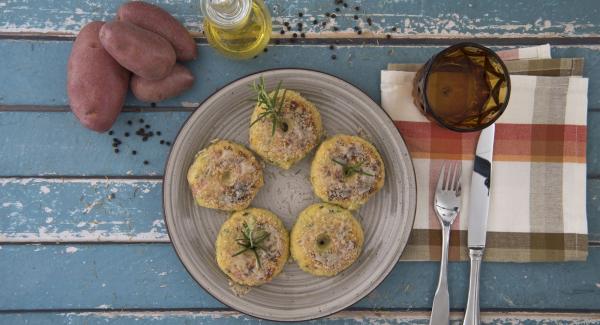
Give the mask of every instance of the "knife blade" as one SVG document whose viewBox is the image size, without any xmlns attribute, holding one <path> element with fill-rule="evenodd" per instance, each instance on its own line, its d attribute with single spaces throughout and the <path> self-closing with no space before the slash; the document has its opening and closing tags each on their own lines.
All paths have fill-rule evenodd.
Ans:
<svg viewBox="0 0 600 325">
<path fill-rule="evenodd" d="M 478 142 L 474 162 L 474 167 L 471 181 L 469 207 L 468 228 L 468 248 L 481 248 L 485 246 L 490 193 L 493 148 L 495 131 L 495 124 L 492 124 L 481 132 Z"/>
<path fill-rule="evenodd" d="M 477 146 L 471 183 L 468 216 L 468 242 L 470 262 L 470 273 L 468 298 L 463 325 L 480 325 L 479 290 L 480 268 L 486 241 L 487 221 L 489 212 L 490 190 L 491 182 L 492 160 L 495 130 L 495 125 L 492 124 L 481 132 Z"/>
</svg>

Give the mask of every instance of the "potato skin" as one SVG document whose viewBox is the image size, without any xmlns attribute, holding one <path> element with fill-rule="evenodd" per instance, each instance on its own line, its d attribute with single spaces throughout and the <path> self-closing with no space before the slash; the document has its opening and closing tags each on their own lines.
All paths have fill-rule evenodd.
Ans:
<svg viewBox="0 0 600 325">
<path fill-rule="evenodd" d="M 100 30 L 100 40 L 102 45 L 111 56 L 124 67 L 137 75 L 150 80 L 157 80 L 165 78 L 171 71 L 175 63 L 176 58 L 174 49 L 168 41 L 159 35 L 150 31 L 144 29 L 128 22 L 117 21 L 113 21 L 104 24 Z"/>
<path fill-rule="evenodd" d="M 159 34 L 171 43 L 176 52 L 177 60 L 184 61 L 193 60 L 197 58 L 197 47 L 192 37 L 184 26 L 171 15 L 167 12 L 159 7 L 151 4 L 140 1 L 133 1 L 124 4 L 119 7 L 117 14 L 117 19 L 123 21 L 127 21 L 148 30 Z"/>
<path fill-rule="evenodd" d="M 99 31 L 105 22 L 95 21 L 84 26 L 79 33 L 75 41 L 68 61 L 67 76 L 67 90 L 70 106 L 74 114 L 85 127 L 98 132 L 107 131 L 113 124 L 121 110 L 124 103 L 128 87 L 130 72 L 121 66 L 102 46 L 99 39 Z"/>
<path fill-rule="evenodd" d="M 170 74 L 162 80 L 147 80 L 135 75 L 131 78 L 131 89 L 136 98 L 145 102 L 157 102 L 176 96 L 192 87 L 194 82 L 194 76 L 187 68 L 180 64 L 175 64 Z"/>
</svg>

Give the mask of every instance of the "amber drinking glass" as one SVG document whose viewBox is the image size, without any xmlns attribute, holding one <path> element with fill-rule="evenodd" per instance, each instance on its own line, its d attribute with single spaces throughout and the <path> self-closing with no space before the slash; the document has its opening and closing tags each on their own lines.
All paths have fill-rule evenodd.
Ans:
<svg viewBox="0 0 600 325">
<path fill-rule="evenodd" d="M 495 52 L 481 45 L 474 43 L 461 43 L 452 46 L 433 56 L 417 73 L 414 80 L 413 96 L 417 107 L 421 108 L 426 116 L 432 118 L 443 126 L 454 131 L 465 132 L 481 130 L 495 122 L 501 115 L 507 106 L 510 94 L 510 76 L 505 65 Z"/>
</svg>

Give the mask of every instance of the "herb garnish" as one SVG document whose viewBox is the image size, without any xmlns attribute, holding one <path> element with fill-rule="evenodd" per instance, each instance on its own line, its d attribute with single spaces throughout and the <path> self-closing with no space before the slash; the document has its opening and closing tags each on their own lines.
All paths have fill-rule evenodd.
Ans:
<svg viewBox="0 0 600 325">
<path fill-rule="evenodd" d="M 264 111 L 260 113 L 256 119 L 251 123 L 250 128 L 256 123 L 264 119 L 270 119 L 272 123 L 272 132 L 271 136 L 275 135 L 275 131 L 278 126 L 285 132 L 287 128 L 287 124 L 283 121 L 282 114 L 283 105 L 284 103 L 287 90 L 284 90 L 283 94 L 281 97 L 280 101 L 278 101 L 279 94 L 282 82 L 280 80 L 273 96 L 269 96 L 265 86 L 264 79 L 261 75 L 258 84 L 254 82 L 251 87 L 257 94 L 257 103 L 264 108 Z"/>
<path fill-rule="evenodd" d="M 243 224 L 243 228 L 241 231 L 243 238 L 236 239 L 237 244 L 244 247 L 239 251 L 231 256 L 234 257 L 243 253 L 249 250 L 253 252 L 256 258 L 257 264 L 260 269 L 261 265 L 260 258 L 258 254 L 259 249 L 266 250 L 261 244 L 265 239 L 269 237 L 269 233 L 265 231 L 257 231 L 255 235 L 254 230 L 254 224 L 249 225 L 245 222 Z"/>
<path fill-rule="evenodd" d="M 343 173 L 345 177 L 349 177 L 355 174 L 356 173 L 368 176 L 370 176 L 374 177 L 375 175 L 365 172 L 361 168 L 364 162 L 357 163 L 355 164 L 351 164 L 342 162 L 335 159 L 332 159 L 332 161 L 342 166 L 343 168 Z"/>
</svg>

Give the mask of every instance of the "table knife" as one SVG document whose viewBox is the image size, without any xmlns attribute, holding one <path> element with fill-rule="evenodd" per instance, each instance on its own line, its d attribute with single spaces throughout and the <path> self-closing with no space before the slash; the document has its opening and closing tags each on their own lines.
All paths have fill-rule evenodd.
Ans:
<svg viewBox="0 0 600 325">
<path fill-rule="evenodd" d="M 485 246 L 490 194 L 493 149 L 495 130 L 495 124 L 492 124 L 481 132 L 477 145 L 471 183 L 468 216 L 468 243 L 470 262 L 470 273 L 469 288 L 467 304 L 463 325 L 480 325 L 479 290 L 480 268 Z"/>
</svg>

